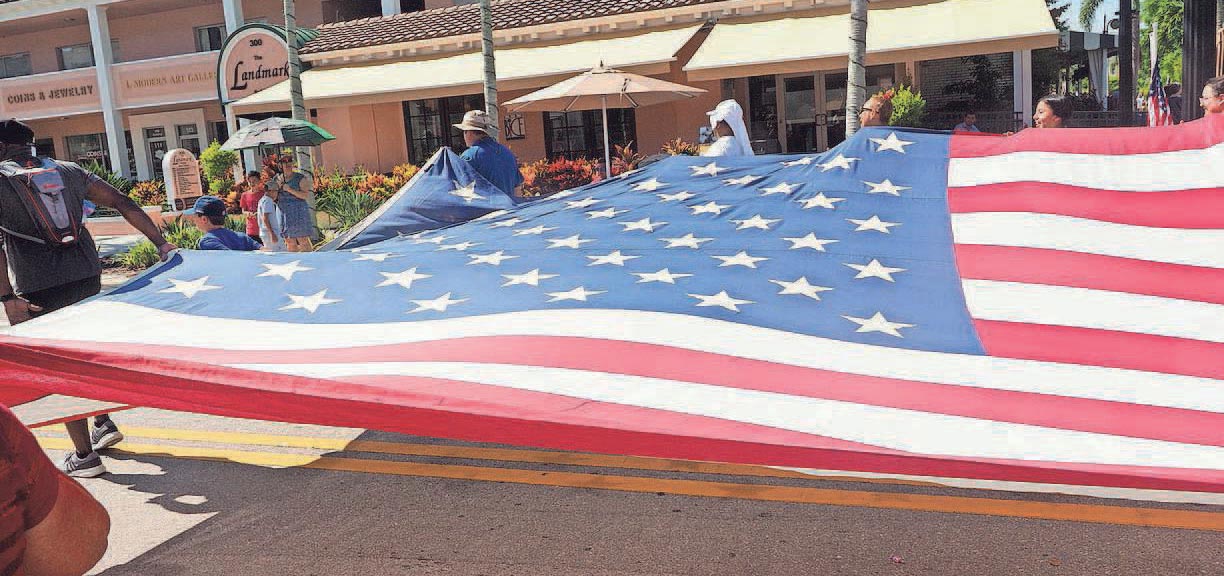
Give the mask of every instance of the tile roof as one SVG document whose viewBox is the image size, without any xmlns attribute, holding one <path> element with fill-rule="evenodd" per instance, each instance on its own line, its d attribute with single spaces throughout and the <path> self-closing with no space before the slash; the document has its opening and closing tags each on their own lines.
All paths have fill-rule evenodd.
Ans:
<svg viewBox="0 0 1224 576">
<path fill-rule="evenodd" d="M 473 3 L 464 5 L 329 24 L 319 27 L 320 36 L 302 47 L 301 54 L 310 54 L 476 33 L 480 31 L 479 4 Z M 723 0 L 493 0 L 494 28 L 501 30 L 614 15 L 697 5 L 718 2 Z"/>
</svg>

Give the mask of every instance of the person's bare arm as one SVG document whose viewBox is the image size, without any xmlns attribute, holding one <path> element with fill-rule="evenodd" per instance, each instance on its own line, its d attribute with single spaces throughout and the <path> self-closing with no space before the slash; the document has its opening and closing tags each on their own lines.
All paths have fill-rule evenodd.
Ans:
<svg viewBox="0 0 1224 576">
<path fill-rule="evenodd" d="M 24 573 L 28 576 L 81 576 L 99 561 L 107 549 L 107 538 L 110 528 L 110 518 L 103 506 L 78 484 L 63 474 L 57 474 L 59 495 L 49 515 L 26 533 L 27 543 L 24 560 Z"/>
<path fill-rule="evenodd" d="M 313 180 L 308 176 L 304 176 L 298 180 L 299 187 L 290 187 L 286 185 L 282 189 L 295 197 L 305 201 L 309 200 L 311 188 L 313 188 Z"/>
<path fill-rule="evenodd" d="M 87 198 L 98 205 L 112 208 L 120 212 L 124 219 L 145 236 L 157 247 L 162 260 L 165 260 L 170 252 L 178 248 L 164 239 L 159 228 L 137 204 L 112 186 L 101 180 L 93 180 L 88 188 Z"/>
<path fill-rule="evenodd" d="M 3 307 L 10 324 L 14 326 L 32 318 L 32 313 L 42 312 L 41 308 L 19 297 L 3 302 Z M 15 293 L 9 277 L 7 257 L 3 249 L 0 249 L 0 296 Z"/>
</svg>

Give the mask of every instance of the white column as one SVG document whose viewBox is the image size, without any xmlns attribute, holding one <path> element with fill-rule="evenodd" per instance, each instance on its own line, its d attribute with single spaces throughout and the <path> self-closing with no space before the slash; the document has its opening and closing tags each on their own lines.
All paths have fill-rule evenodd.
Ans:
<svg viewBox="0 0 1224 576">
<path fill-rule="evenodd" d="M 227 34 L 232 34 L 235 30 L 243 25 L 245 21 L 244 17 L 242 0 L 222 0 L 224 14 Z"/>
<path fill-rule="evenodd" d="M 107 136 L 108 150 L 113 170 L 128 178 L 132 177 L 127 158 L 127 146 L 121 112 L 116 108 L 115 95 L 112 77 L 113 56 L 106 7 L 91 4 L 86 7 L 94 56 L 97 83 Z"/>
<path fill-rule="evenodd" d="M 382 0 L 381 4 L 382 6 L 382 16 L 391 16 L 400 13 L 400 0 Z"/>
<path fill-rule="evenodd" d="M 1013 51 L 1013 59 L 1014 111 L 1020 113 L 1025 126 L 1030 125 L 1033 112 L 1032 59 L 1032 49 Z"/>
</svg>

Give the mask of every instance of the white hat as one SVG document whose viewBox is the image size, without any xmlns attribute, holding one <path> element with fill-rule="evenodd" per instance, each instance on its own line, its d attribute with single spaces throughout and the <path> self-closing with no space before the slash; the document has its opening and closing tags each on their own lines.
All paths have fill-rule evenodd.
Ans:
<svg viewBox="0 0 1224 576">
<path fill-rule="evenodd" d="M 469 131 L 478 131 L 488 133 L 489 129 L 493 127 L 493 123 L 486 112 L 478 110 L 473 110 L 465 113 L 462 123 L 452 125 L 460 130 Z"/>
</svg>

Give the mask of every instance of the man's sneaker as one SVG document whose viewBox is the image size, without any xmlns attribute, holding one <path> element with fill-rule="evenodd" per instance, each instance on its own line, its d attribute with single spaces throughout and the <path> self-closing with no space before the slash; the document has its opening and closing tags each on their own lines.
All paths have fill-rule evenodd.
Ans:
<svg viewBox="0 0 1224 576">
<path fill-rule="evenodd" d="M 99 476 L 106 473 L 106 469 L 100 457 L 96 452 L 92 452 L 84 458 L 78 457 L 74 450 L 64 459 L 59 469 L 69 476 L 80 478 L 90 478 Z"/>
<path fill-rule="evenodd" d="M 91 441 L 94 451 L 100 451 L 111 447 L 122 441 L 124 437 L 112 420 L 109 420 L 100 425 L 96 425 L 91 434 Z"/>
</svg>

